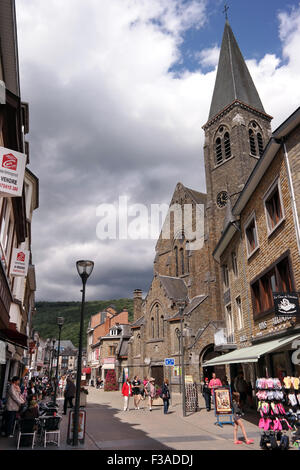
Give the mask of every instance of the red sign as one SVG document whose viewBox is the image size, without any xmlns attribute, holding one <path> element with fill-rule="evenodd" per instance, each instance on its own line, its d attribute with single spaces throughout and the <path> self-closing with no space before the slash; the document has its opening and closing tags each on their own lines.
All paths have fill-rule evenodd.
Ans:
<svg viewBox="0 0 300 470">
<path fill-rule="evenodd" d="M 17 261 L 19 261 L 24 262 L 25 260 L 25 255 L 26 257 L 25 253 L 21 252 L 20 251 L 17 255 Z"/>
<path fill-rule="evenodd" d="M 17 165 L 18 161 L 16 157 L 12 154 L 6 154 L 4 155 L 3 156 L 2 163 L 2 167 L 11 170 L 16 171 L 17 169 Z"/>
</svg>

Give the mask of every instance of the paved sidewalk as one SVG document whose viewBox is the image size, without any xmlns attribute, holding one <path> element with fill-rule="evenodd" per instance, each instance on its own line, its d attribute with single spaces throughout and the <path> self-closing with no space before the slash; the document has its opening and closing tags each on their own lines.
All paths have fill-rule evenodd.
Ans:
<svg viewBox="0 0 300 470">
<path fill-rule="evenodd" d="M 196 413 L 188 413 L 187 417 L 183 418 L 179 394 L 173 394 L 169 415 L 164 415 L 162 406 L 154 406 L 151 413 L 148 408 L 146 400 L 141 402 L 140 410 L 134 410 L 133 399 L 130 399 L 130 411 L 123 412 L 123 399 L 120 392 L 105 392 L 89 386 L 89 392 L 86 409 L 87 413 L 87 419 L 86 440 L 84 445 L 79 445 L 78 449 L 87 450 L 165 450 L 169 449 L 180 450 L 259 450 L 260 433 L 258 427 L 244 420 L 245 427 L 249 438 L 254 439 L 254 445 L 233 445 L 233 426 L 226 424 L 222 428 L 214 424 L 216 420 L 213 411 L 207 412 L 201 401 L 201 411 Z M 71 450 L 75 448 L 66 444 L 68 421 L 68 415 L 63 417 L 61 425 L 61 445 L 59 450 Z M 0 438 L 0 450 L 9 449 L 16 449 L 16 438 Z M 56 446 L 49 445 L 46 450 L 58 450 Z M 63 400 L 59 399 L 61 412 Z M 43 450 L 43 447 L 36 447 L 35 450 Z"/>
</svg>

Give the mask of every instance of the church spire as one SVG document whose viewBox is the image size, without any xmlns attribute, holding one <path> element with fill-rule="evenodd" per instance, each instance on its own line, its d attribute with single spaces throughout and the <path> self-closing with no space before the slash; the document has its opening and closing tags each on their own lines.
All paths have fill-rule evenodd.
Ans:
<svg viewBox="0 0 300 470">
<path fill-rule="evenodd" d="M 209 120 L 215 116 L 234 101 L 238 100 L 248 105 L 265 114 L 265 111 L 244 59 L 230 26 L 227 18 L 226 20 L 219 61 L 218 68 L 214 91 L 209 116 Z"/>
</svg>

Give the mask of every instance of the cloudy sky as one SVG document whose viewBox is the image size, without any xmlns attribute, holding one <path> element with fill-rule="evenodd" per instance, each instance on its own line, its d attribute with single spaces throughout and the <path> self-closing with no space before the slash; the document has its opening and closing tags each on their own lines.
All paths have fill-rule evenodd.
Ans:
<svg viewBox="0 0 300 470">
<path fill-rule="evenodd" d="M 177 182 L 200 191 L 205 191 L 202 125 L 207 121 L 224 25 L 223 1 L 215 0 L 63 0 L 16 0 L 17 11 L 22 100 L 30 102 L 30 127 L 31 169 L 40 178 L 40 208 L 34 213 L 33 234 L 33 260 L 36 266 L 38 288 L 37 300 L 80 300 L 80 282 L 75 266 L 76 259 L 93 259 L 96 266 L 88 284 L 87 299 L 107 299 L 131 296 L 135 287 L 147 291 L 152 278 L 155 240 L 98 240 L 96 230 L 100 219 L 96 208 L 101 204 L 118 204 L 119 196 L 127 196 L 130 205 L 137 203 L 146 205 L 169 202 Z M 300 105 L 300 73 L 300 1 L 230 0 L 229 19 L 267 112 L 273 116 L 273 130 Z"/>
</svg>

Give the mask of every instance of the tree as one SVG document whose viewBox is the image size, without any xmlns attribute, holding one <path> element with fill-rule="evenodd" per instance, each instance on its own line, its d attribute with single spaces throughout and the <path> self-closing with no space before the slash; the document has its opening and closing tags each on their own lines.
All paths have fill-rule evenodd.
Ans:
<svg viewBox="0 0 300 470">
<path fill-rule="evenodd" d="M 114 370 L 108 370 L 105 380 L 104 391 L 118 391 L 119 388 L 118 385 L 116 377 L 116 374 Z"/>
</svg>

